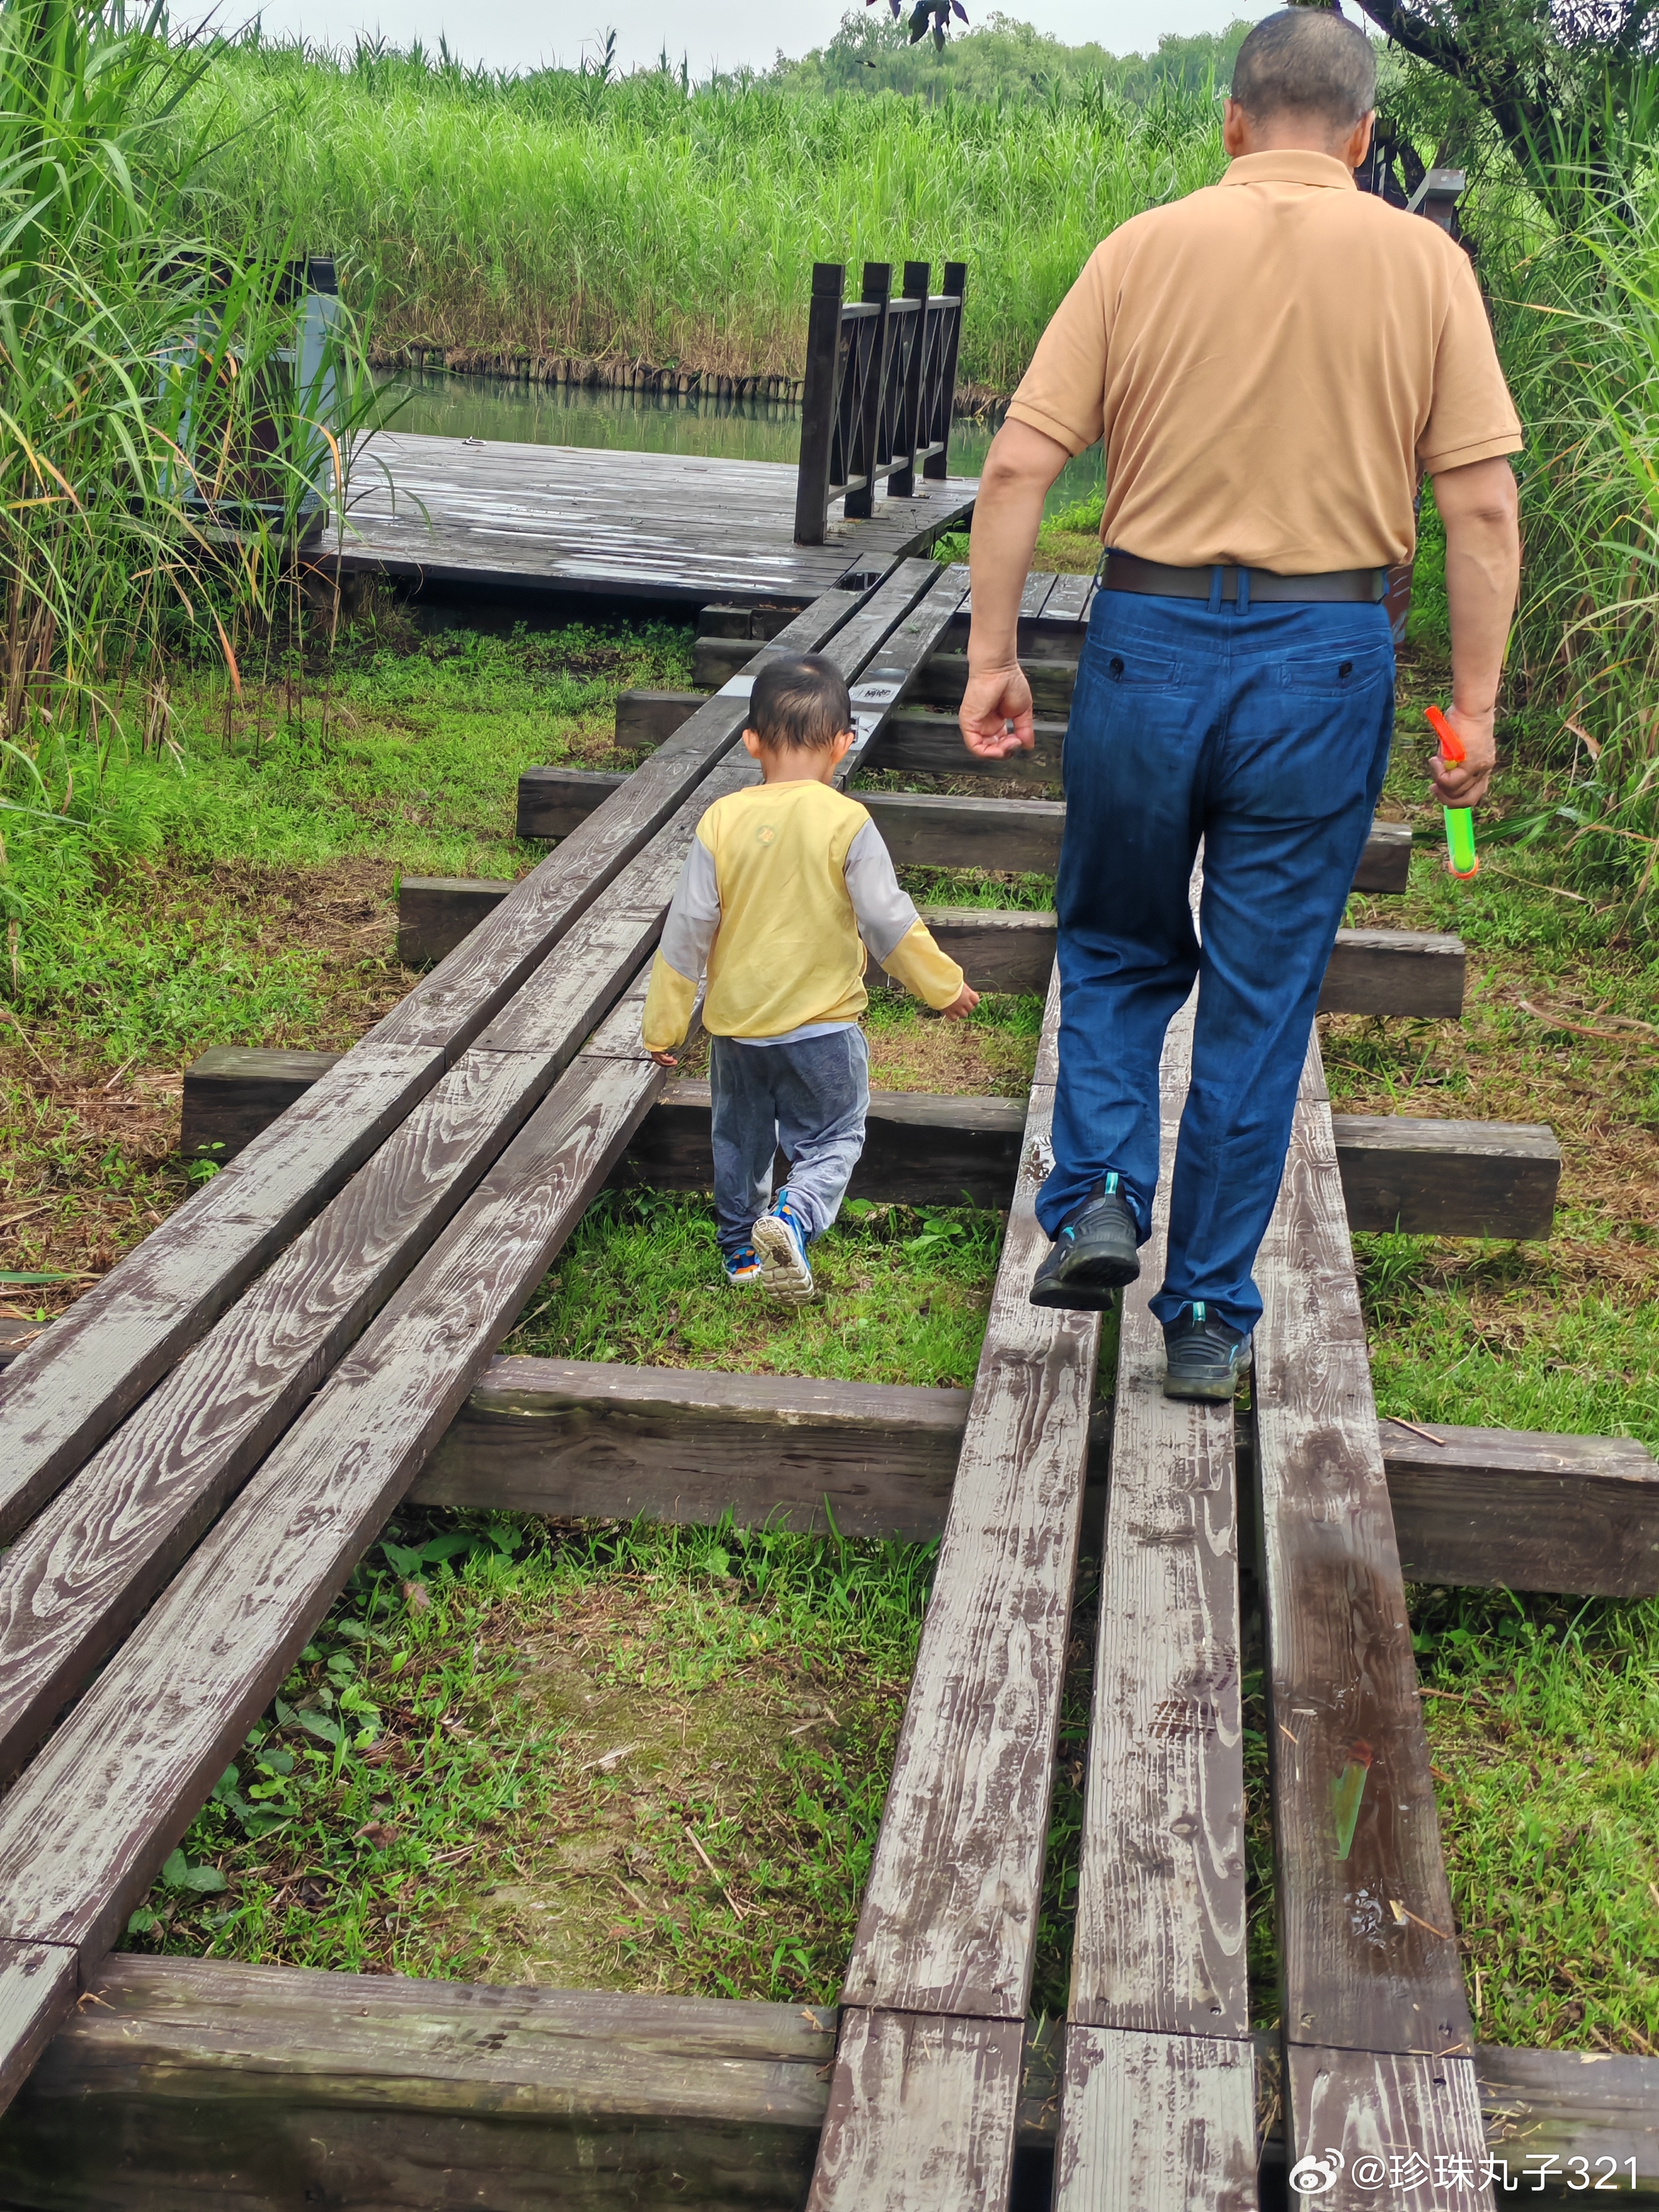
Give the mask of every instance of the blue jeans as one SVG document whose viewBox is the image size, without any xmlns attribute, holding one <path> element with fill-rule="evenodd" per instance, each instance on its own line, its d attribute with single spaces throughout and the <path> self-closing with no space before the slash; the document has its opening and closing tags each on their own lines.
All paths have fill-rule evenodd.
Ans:
<svg viewBox="0 0 1659 2212">
<path fill-rule="evenodd" d="M 1199 979 L 1192 1073 L 1174 1169 L 1165 1277 L 1152 1310 L 1166 1322 L 1188 1301 L 1202 1301 L 1232 1327 L 1251 1328 L 1262 1310 L 1251 1268 L 1278 1194 L 1306 1045 L 1326 966 L 1386 769 L 1393 719 L 1394 654 L 1386 614 L 1379 605 L 1207 603 L 1103 592 L 1096 599 L 1063 750 L 1067 817 L 1056 887 L 1062 1001 L 1052 1171 L 1038 1195 L 1037 1216 L 1049 1234 L 1113 1170 L 1146 1240 L 1159 1166 L 1159 1061 L 1165 1029 Z M 1201 839 L 1205 860 L 1199 934 L 1193 928 L 1188 884 Z"/>
<path fill-rule="evenodd" d="M 750 1243 L 754 1221 L 770 1204 L 775 1155 L 781 1146 L 789 1162 L 787 1192 L 810 1240 L 832 1224 L 863 1148 L 868 1103 L 868 1047 L 861 1030 L 853 1028 L 793 1043 L 756 1046 L 714 1036 L 710 1052 L 714 1192 L 720 1249 L 729 1259 Z"/>
</svg>

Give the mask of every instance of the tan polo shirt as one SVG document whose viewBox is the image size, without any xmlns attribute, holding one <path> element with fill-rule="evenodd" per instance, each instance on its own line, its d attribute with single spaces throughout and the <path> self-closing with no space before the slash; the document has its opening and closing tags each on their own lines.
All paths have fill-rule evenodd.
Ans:
<svg viewBox="0 0 1659 2212">
<path fill-rule="evenodd" d="M 1435 223 L 1360 191 L 1339 161 L 1315 152 L 1285 149 L 1236 159 L 1219 184 L 1128 220 L 1097 248 L 1048 325 L 1009 413 L 1078 453 L 1104 434 L 1107 486 L 1103 539 L 1115 549 L 1173 565 L 1242 564 L 1294 574 L 1393 564 L 1413 554 L 1415 477 L 1517 451 L 1523 441 L 1468 257 Z"/>
</svg>

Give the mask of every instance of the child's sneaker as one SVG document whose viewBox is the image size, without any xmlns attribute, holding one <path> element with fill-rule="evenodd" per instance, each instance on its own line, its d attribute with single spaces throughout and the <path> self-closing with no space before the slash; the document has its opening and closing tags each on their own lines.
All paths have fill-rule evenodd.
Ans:
<svg viewBox="0 0 1659 2212">
<path fill-rule="evenodd" d="M 813 1275 L 807 1257 L 807 1237 L 784 1191 L 771 1210 L 756 1220 L 752 1233 L 763 1285 L 772 1295 L 793 1304 L 805 1304 L 814 1296 Z"/>
<path fill-rule="evenodd" d="M 738 1253 L 725 1257 L 724 1265 L 728 1283 L 735 1287 L 759 1286 L 763 1279 L 763 1270 L 759 1257 L 753 1245 L 744 1246 Z"/>
</svg>

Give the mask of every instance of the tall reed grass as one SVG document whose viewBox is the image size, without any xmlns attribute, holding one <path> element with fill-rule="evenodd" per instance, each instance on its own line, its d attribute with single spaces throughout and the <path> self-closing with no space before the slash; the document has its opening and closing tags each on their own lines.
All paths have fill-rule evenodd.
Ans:
<svg viewBox="0 0 1659 2212">
<path fill-rule="evenodd" d="M 805 96 L 779 86 L 688 88 L 665 70 L 615 82 L 568 70 L 507 81 L 369 49 L 332 58 L 248 41 L 223 53 L 211 90 L 233 131 L 206 173 L 217 197 L 349 253 L 376 295 L 376 337 L 385 342 L 635 358 L 727 373 L 800 374 L 812 261 L 964 258 L 970 266 L 962 373 L 1000 390 L 1012 389 L 1047 320 L 1095 243 L 1127 216 L 1212 180 L 1223 166 L 1218 103 L 1206 93 L 1172 91 L 1142 107 L 1121 100 L 1102 82 L 1064 85 L 1037 99 L 923 105 L 892 94 Z"/>
<path fill-rule="evenodd" d="M 22 993 L 27 925 L 119 828 L 99 797 L 112 746 L 172 747 L 170 687 L 179 655 L 212 650 L 236 678 L 238 640 L 261 634 L 292 581 L 295 527 L 329 452 L 318 410 L 326 381 L 338 387 L 345 421 L 367 402 L 367 382 L 337 338 L 325 345 L 307 390 L 295 349 L 301 310 L 286 278 L 285 230 L 251 246 L 241 220 L 215 222 L 213 204 L 192 189 L 217 127 L 208 95 L 211 50 L 169 41 L 161 3 L 129 21 L 119 0 L 9 0 L 0 13 L 0 910 L 7 927 L 10 995 Z"/>
<path fill-rule="evenodd" d="M 1525 544 L 1522 606 L 1510 663 L 1516 703 L 1547 754 L 1577 756 L 1575 786 L 1548 818 L 1579 842 L 1601 876 L 1622 882 L 1645 906 L 1659 888 L 1659 215 L 1650 157 L 1628 191 L 1582 188 L 1571 197 L 1585 215 L 1578 228 L 1558 233 L 1534 221 L 1517 226 L 1486 270 L 1502 352 L 1528 441 L 1520 465 Z"/>
</svg>

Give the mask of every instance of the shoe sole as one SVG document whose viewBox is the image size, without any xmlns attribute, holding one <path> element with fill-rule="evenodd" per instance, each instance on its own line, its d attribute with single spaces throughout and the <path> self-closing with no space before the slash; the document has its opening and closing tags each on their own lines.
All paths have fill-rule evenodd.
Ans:
<svg viewBox="0 0 1659 2212">
<path fill-rule="evenodd" d="M 1243 1389 L 1245 1377 L 1241 1375 L 1211 1381 L 1199 1378 L 1180 1378 L 1165 1374 L 1162 1389 L 1165 1398 L 1172 1401 L 1225 1404 L 1235 1401 Z"/>
<path fill-rule="evenodd" d="M 1041 1284 L 1034 1283 L 1029 1295 L 1029 1302 L 1035 1306 L 1076 1310 L 1096 1311 L 1109 1310 L 1118 1291 L 1138 1279 L 1140 1269 L 1137 1255 L 1126 1260 L 1099 1256 L 1079 1259 L 1068 1268 L 1062 1268 Z"/>
<path fill-rule="evenodd" d="M 765 1290 L 789 1304 L 802 1304 L 813 1298 L 815 1288 L 810 1267 L 804 1265 L 787 1228 L 776 1219 L 763 1216 L 755 1223 L 751 1235 L 762 1264 L 762 1284 Z"/>
</svg>

